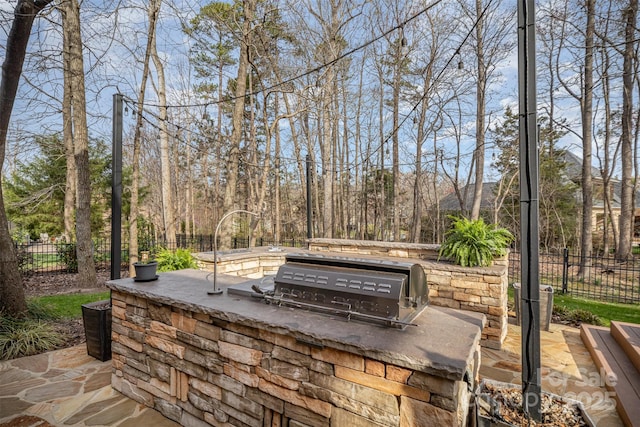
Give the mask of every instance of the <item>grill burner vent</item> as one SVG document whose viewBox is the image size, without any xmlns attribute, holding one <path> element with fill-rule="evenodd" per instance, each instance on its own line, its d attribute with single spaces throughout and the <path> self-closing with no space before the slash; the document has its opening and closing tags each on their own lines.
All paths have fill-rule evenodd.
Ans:
<svg viewBox="0 0 640 427">
<path fill-rule="evenodd" d="M 343 314 L 348 317 L 384 323 L 389 326 L 404 328 L 415 318 L 428 303 L 428 292 L 424 271 L 419 264 L 376 259 L 341 257 L 316 254 L 291 254 L 286 256 L 286 262 L 279 269 L 274 281 L 273 293 L 264 293 L 264 298 L 273 303 L 308 308 L 314 310 Z"/>
</svg>

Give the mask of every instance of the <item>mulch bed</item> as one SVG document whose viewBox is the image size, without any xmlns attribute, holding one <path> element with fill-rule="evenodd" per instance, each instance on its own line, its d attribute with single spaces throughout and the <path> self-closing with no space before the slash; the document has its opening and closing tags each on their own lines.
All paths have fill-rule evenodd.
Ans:
<svg viewBox="0 0 640 427">
<path fill-rule="evenodd" d="M 60 272 L 60 273 L 37 274 L 29 275 L 23 278 L 23 282 L 25 293 L 27 297 L 64 294 L 81 293 L 92 293 L 101 292 L 107 290 L 105 283 L 110 279 L 110 272 L 105 270 L 100 270 L 96 272 L 97 277 L 96 286 L 88 289 L 79 287 L 77 283 L 77 274 Z M 128 277 L 128 271 L 121 272 L 122 277 Z"/>
<path fill-rule="evenodd" d="M 90 288 L 82 288 L 77 285 L 77 274 L 67 273 L 56 273 L 40 275 L 31 275 L 23 278 L 23 284 L 27 298 L 33 297 L 53 295 L 83 293 L 96 293 L 108 290 L 105 284 L 110 278 L 110 271 L 98 271 L 97 272 L 97 280 L 96 287 Z M 54 328 L 65 336 L 64 344 L 60 348 L 65 348 L 74 346 L 86 342 L 82 318 L 77 319 L 62 319 L 53 321 Z M 123 278 L 128 276 L 128 272 L 124 271 L 121 274 Z"/>
<path fill-rule="evenodd" d="M 490 383 L 485 383 L 480 391 L 481 393 L 490 395 L 498 405 L 496 417 L 503 422 L 502 425 L 524 426 L 567 427 L 583 427 L 592 425 L 584 419 L 582 412 L 576 404 L 568 402 L 558 396 L 543 392 L 541 394 L 541 400 L 540 409 L 542 417 L 541 422 L 536 422 L 527 418 L 522 409 L 522 389 L 519 387 L 503 387 L 494 385 Z"/>
<path fill-rule="evenodd" d="M 43 419 L 35 416 L 27 415 L 21 415 L 10 420 L 6 422 L 0 424 L 0 427 L 55 427 Z"/>
</svg>

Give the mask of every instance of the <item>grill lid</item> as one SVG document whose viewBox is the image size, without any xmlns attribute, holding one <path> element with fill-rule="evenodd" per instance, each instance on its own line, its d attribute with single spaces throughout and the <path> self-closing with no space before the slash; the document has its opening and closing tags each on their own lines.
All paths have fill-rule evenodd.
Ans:
<svg viewBox="0 0 640 427">
<path fill-rule="evenodd" d="M 256 285 L 251 287 L 267 301 L 273 303 L 344 315 L 349 319 L 354 318 L 383 323 L 389 326 L 404 328 L 417 316 L 428 303 L 428 293 L 424 271 L 420 265 L 383 259 L 342 257 L 317 254 L 292 254 L 286 256 L 286 262 L 279 269 L 273 281 L 273 290 Z"/>
</svg>

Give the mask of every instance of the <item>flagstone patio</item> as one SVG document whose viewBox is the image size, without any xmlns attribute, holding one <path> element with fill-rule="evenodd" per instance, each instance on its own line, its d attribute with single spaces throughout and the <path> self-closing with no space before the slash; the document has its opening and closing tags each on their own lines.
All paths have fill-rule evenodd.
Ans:
<svg viewBox="0 0 640 427">
<path fill-rule="evenodd" d="M 151 425 L 155 427 L 174 426 L 179 425 L 165 418 L 158 412 L 135 402 L 112 389 L 110 383 L 112 367 L 110 362 L 101 362 L 86 355 L 86 346 L 80 345 L 66 349 L 0 363 L 0 427 L 36 425 L 43 426 L 104 426 L 136 427 L 142 425 Z M 587 411 L 598 427 L 622 427 L 622 423 L 616 412 L 613 399 L 604 386 L 598 371 L 580 338 L 579 330 L 569 326 L 552 324 L 550 332 L 541 332 L 543 390 L 583 401 Z M 509 324 L 508 335 L 502 350 L 482 348 L 481 377 L 516 383 L 520 383 L 520 327 Z"/>
</svg>

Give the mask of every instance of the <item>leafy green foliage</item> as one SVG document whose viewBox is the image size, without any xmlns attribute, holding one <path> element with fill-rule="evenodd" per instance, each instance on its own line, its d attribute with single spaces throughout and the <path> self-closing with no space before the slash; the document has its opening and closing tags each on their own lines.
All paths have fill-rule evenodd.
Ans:
<svg viewBox="0 0 640 427">
<path fill-rule="evenodd" d="M 8 218 L 24 233 L 28 233 L 33 238 L 39 238 L 41 233 L 46 233 L 53 237 L 61 234 L 64 228 L 63 217 L 66 174 L 66 161 L 63 143 L 58 135 L 45 135 L 34 138 L 39 150 L 28 158 L 29 162 L 18 162 L 12 174 L 3 179 L 3 190 Z M 98 232 L 104 229 L 106 213 L 110 205 L 109 195 L 111 172 L 111 154 L 108 146 L 100 140 L 92 140 L 89 147 L 92 194 L 91 207 L 91 229 Z M 125 185 L 131 174 L 127 171 L 123 177 Z"/>
<path fill-rule="evenodd" d="M 32 355 L 51 350 L 64 343 L 64 337 L 60 334 L 49 324 L 42 320 L 30 318 L 24 319 L 16 319 L 0 315 L 0 360 L 5 360 Z"/>
<path fill-rule="evenodd" d="M 154 239 L 154 226 L 149 220 L 142 216 L 138 216 L 137 221 L 138 248 L 139 251 L 150 251 L 156 247 Z"/>
<path fill-rule="evenodd" d="M 163 249 L 158 252 L 155 259 L 158 261 L 158 271 L 162 272 L 180 270 L 190 268 L 198 268 L 195 260 L 189 250 L 180 248 L 179 248 L 174 251 Z"/>
<path fill-rule="evenodd" d="M 76 248 L 76 243 L 60 243 L 56 245 L 56 249 L 58 257 L 59 262 L 65 266 L 66 266 L 68 272 L 74 273 L 78 272 L 78 264 Z"/>
<path fill-rule="evenodd" d="M 61 317 L 57 311 L 55 306 L 47 303 L 40 298 L 32 298 L 27 300 L 28 318 L 35 320 L 39 320 L 46 321 L 59 319 Z M 69 297 L 66 295 L 60 295 L 57 297 Z"/>
<path fill-rule="evenodd" d="M 554 304 L 553 310 L 553 314 L 563 319 L 563 320 L 575 323 L 585 323 L 599 326 L 603 326 L 605 323 L 599 316 L 587 310 L 578 308 L 572 309 L 564 305 Z"/>
<path fill-rule="evenodd" d="M 486 224 L 483 219 L 475 220 L 470 220 L 466 218 L 461 218 L 451 217 L 452 221 L 452 228 L 445 233 L 445 240 L 440 249 L 439 256 L 451 259 L 456 263 L 464 267 L 485 266 L 489 266 L 495 257 L 506 255 L 506 249 L 513 240 L 513 235 L 507 230 L 503 228 L 499 228 L 494 225 Z"/>
<path fill-rule="evenodd" d="M 82 304 L 103 300 L 109 298 L 109 292 L 100 292 L 102 293 L 43 296 L 27 300 L 28 312 L 27 318 L 17 319 L 5 316 L 0 312 L 0 360 L 5 360 L 37 354 L 58 348 L 64 344 L 65 336 L 57 331 L 51 322 L 60 319 L 69 319 L 80 318 L 82 314 L 81 308 Z"/>
<path fill-rule="evenodd" d="M 18 245 L 16 248 L 16 255 L 17 257 L 19 270 L 22 275 L 27 275 L 30 271 L 30 270 L 34 263 L 34 258 L 32 253 L 28 251 L 27 247 L 24 245 Z"/>
</svg>

